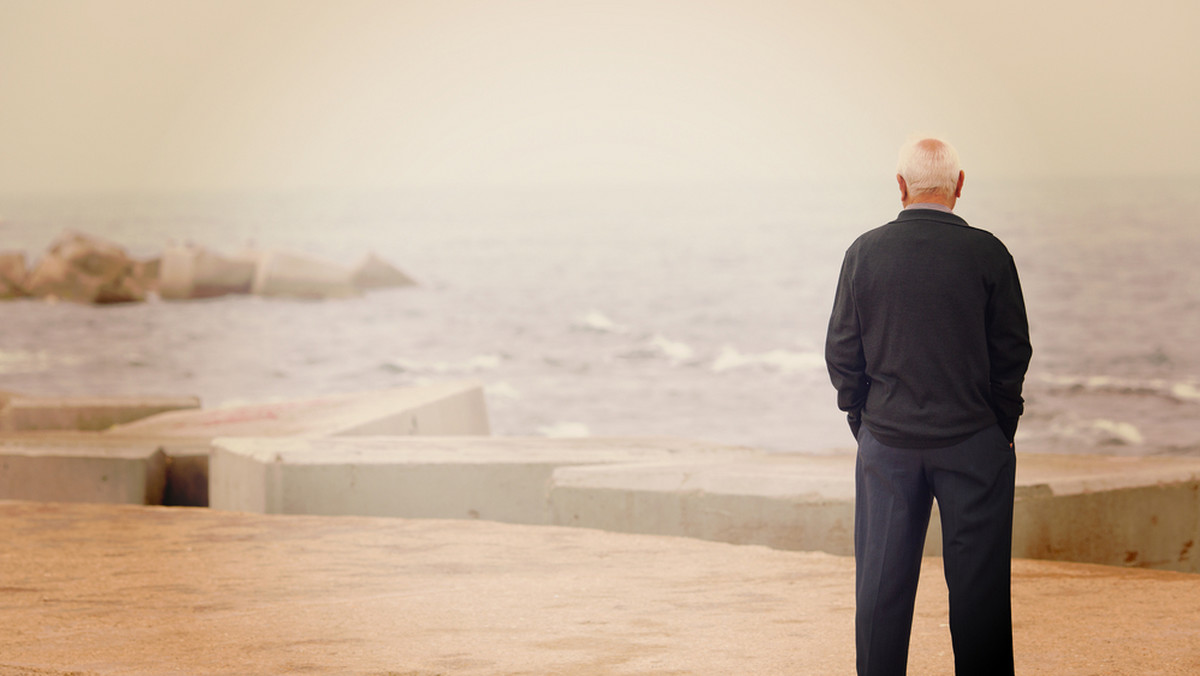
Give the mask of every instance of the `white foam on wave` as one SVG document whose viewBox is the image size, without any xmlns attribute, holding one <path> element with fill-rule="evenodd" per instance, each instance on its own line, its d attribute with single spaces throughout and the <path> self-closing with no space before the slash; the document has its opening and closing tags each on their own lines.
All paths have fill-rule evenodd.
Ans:
<svg viewBox="0 0 1200 676">
<path fill-rule="evenodd" d="M 487 396 L 500 399 L 507 399 L 513 400 L 521 398 L 521 393 L 514 387 L 510 384 L 502 381 L 486 384 L 485 389 Z"/>
<path fill-rule="evenodd" d="M 396 358 L 388 361 L 386 365 L 396 370 L 409 373 L 440 374 L 465 373 L 475 373 L 494 370 L 500 366 L 502 359 L 499 355 L 483 354 L 458 362 L 437 361 L 431 362 L 422 362 L 400 358 Z"/>
<path fill-rule="evenodd" d="M 1186 383 L 1176 383 L 1171 388 L 1172 395 L 1181 400 L 1191 400 L 1200 401 L 1200 389 L 1194 385 Z"/>
<path fill-rule="evenodd" d="M 597 310 L 592 310 L 580 316 L 572 322 L 572 326 L 582 329 L 602 333 L 622 334 L 630 332 L 628 328 L 615 322 L 604 314 Z"/>
<path fill-rule="evenodd" d="M 1174 382 L 1161 379 L 1141 380 L 1100 375 L 1086 376 L 1066 376 L 1050 374 L 1042 374 L 1039 380 L 1052 386 L 1079 391 L 1118 394 L 1142 394 L 1158 396 L 1182 402 L 1200 402 L 1200 389 L 1194 382 Z"/>
<path fill-rule="evenodd" d="M 798 352 L 780 349 L 773 350 L 762 353 L 742 353 L 733 347 L 725 346 L 713 362 L 711 368 L 716 373 L 749 367 L 765 368 L 786 374 L 825 369 L 824 355 L 813 352 Z"/>
<path fill-rule="evenodd" d="M 543 436 L 551 438 L 580 438 L 589 437 L 591 433 L 587 425 L 576 422 L 560 422 L 550 425 L 538 427 L 536 431 Z"/>
<path fill-rule="evenodd" d="M 692 346 L 686 343 L 670 339 L 660 334 L 656 334 L 641 341 L 637 345 L 624 348 L 615 353 L 618 358 L 637 360 L 652 360 L 665 358 L 673 366 L 695 363 L 697 362 L 696 351 Z"/>
<path fill-rule="evenodd" d="M 1139 445 L 1144 443 L 1144 437 L 1136 426 L 1130 423 L 1110 420 L 1106 419 L 1097 419 L 1092 422 L 1092 426 L 1099 431 L 1109 434 L 1114 439 L 1127 444 Z"/>
<path fill-rule="evenodd" d="M 1077 439 L 1095 445 L 1144 445 L 1145 437 L 1137 426 L 1132 423 L 1104 418 L 1078 418 L 1068 415 L 1066 420 L 1057 421 L 1051 424 L 1051 431 L 1054 436 Z"/>
<path fill-rule="evenodd" d="M 680 364 L 692 360 L 695 355 L 695 350 L 689 345 L 685 343 L 671 340 L 659 334 L 655 334 L 649 341 L 650 346 L 657 350 L 670 361 L 674 364 Z"/>
</svg>

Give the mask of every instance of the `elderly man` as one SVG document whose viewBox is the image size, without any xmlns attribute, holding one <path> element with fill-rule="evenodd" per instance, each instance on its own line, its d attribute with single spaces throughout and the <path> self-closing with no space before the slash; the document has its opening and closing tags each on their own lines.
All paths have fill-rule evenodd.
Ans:
<svg viewBox="0 0 1200 676">
<path fill-rule="evenodd" d="M 1015 467 L 1013 439 L 1023 407 L 1022 387 L 1031 352 L 1024 302 L 1014 262 L 1004 245 L 990 233 L 970 226 L 953 212 L 965 181 L 956 151 L 943 140 L 928 138 L 908 142 L 901 150 L 897 177 L 903 210 L 895 220 L 860 236 L 846 251 L 827 334 L 826 360 L 837 398 L 857 441 L 855 546 L 857 663 L 860 676 L 904 675 L 906 670 L 915 594 L 933 499 L 939 504 L 956 673 L 962 675 L 1013 674 L 1010 584 L 1011 538 Z"/>
</svg>

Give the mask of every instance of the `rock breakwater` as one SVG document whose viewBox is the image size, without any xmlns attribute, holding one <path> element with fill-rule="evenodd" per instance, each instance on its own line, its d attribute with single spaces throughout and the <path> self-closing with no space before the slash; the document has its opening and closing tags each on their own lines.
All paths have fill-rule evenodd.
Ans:
<svg viewBox="0 0 1200 676">
<path fill-rule="evenodd" d="M 135 259 L 119 244 L 81 232 L 67 231 L 54 240 L 32 266 L 25 251 L 0 251 L 0 300 L 27 298 L 95 304 L 135 303 L 154 299 L 185 300 L 236 294 L 323 299 L 350 297 L 374 289 L 417 285 L 412 278 L 371 252 L 356 267 L 344 266 L 295 253 L 269 250 L 249 250 L 231 256 L 194 244 L 170 245 L 159 256 L 147 259 Z"/>
</svg>

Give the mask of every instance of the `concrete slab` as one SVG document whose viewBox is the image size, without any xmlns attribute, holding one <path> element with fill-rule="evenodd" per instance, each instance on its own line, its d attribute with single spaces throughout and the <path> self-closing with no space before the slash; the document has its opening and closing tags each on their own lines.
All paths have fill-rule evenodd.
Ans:
<svg viewBox="0 0 1200 676">
<path fill-rule="evenodd" d="M 853 554 L 854 455 L 825 456 L 772 455 L 725 464 L 694 465 L 674 464 L 560 468 L 555 472 L 550 493 L 551 523 L 624 532 L 687 536 L 740 544 L 762 544 L 777 548 Z M 1014 526 L 1014 556 L 1200 572 L 1200 556 L 1193 544 L 1200 541 L 1200 458 L 1081 456 L 1019 454 Z M 935 510 L 925 554 L 941 554 L 940 523 Z"/>
<path fill-rule="evenodd" d="M 116 397 L 112 396 L 74 397 L 40 397 L 17 395 L 8 399 L 0 410 L 0 432 L 11 432 L 53 430 L 68 430 L 101 431 L 119 424 L 127 423 L 170 411 L 198 409 L 201 401 L 196 397 Z"/>
<path fill-rule="evenodd" d="M 230 257 L 193 244 L 167 246 L 162 255 L 159 267 L 159 293 L 163 299 L 178 300 L 216 297 L 231 294 L 245 294 L 250 292 L 258 262 L 258 255 L 251 253 Z"/>
<path fill-rule="evenodd" d="M 71 502 L 124 503 L 145 505 L 162 503 L 166 480 L 166 456 L 160 448 L 143 445 L 115 444 L 97 447 L 28 439 L 20 443 L 11 443 L 0 446 L 0 499 Z"/>
<path fill-rule="evenodd" d="M 739 544 L 759 544 L 781 549 L 819 551 L 852 556 L 854 511 L 853 457 L 767 455 L 726 463 L 701 465 L 673 463 L 567 467 L 554 472 L 549 498 L 550 524 L 588 527 L 617 532 L 672 535 Z"/>
<path fill-rule="evenodd" d="M 367 290 L 394 287 L 404 287 L 417 285 L 416 281 L 400 270 L 375 254 L 371 253 L 365 256 L 354 269 L 351 280 L 355 287 L 361 290 Z"/>
<path fill-rule="evenodd" d="M 149 454 L 160 449 L 165 456 L 165 484 L 162 491 L 161 504 L 172 506 L 208 506 L 208 482 L 207 471 L 210 440 L 184 437 L 127 437 L 91 432 L 69 431 L 34 431 L 15 433 L 0 433 L 0 455 L 9 447 L 67 448 L 77 455 L 85 455 L 94 451 L 102 457 L 111 449 L 135 450 Z"/>
<path fill-rule="evenodd" d="M 305 673 L 494 676 L 524 674 L 619 675 L 804 674 L 853 675 L 853 561 L 846 557 L 664 537 L 479 522 L 237 514 L 219 511 L 96 505 L 0 503 L 0 587 L 5 601 L 0 605 L 0 675 L 84 676 L 186 674 L 205 676 Z M 1089 676 L 1100 674 L 1189 675 L 1200 672 L 1200 603 L 1200 575 L 1022 560 L 1014 562 L 1013 604 L 1017 672 L 1026 676 Z M 914 619 L 909 674 L 953 675 L 944 587 L 938 558 L 926 559 Z"/>
<path fill-rule="evenodd" d="M 1018 457 L 1019 494 L 1014 509 L 1014 555 L 1032 558 L 1088 562 L 1200 573 L 1200 553 L 1195 546 L 1200 542 L 1200 457 L 1151 457 L 1036 455 Z"/>
<path fill-rule="evenodd" d="M 209 499 L 212 508 L 263 513 L 390 516 L 420 518 L 468 518 L 531 524 L 547 523 L 547 491 L 553 470 L 564 466 L 674 461 L 698 464 L 754 455 L 755 451 L 677 439 L 595 438 L 573 439 L 468 437 L 368 437 L 311 439 L 225 438 L 214 440 L 209 469 Z"/>
<path fill-rule="evenodd" d="M 125 436 L 137 436 L 210 438 L 230 436 L 270 437 L 275 436 L 314 437 L 352 435 L 484 435 L 490 433 L 482 385 L 470 382 L 453 382 L 379 391 L 337 394 L 320 397 L 209 409 L 165 413 L 112 428 L 109 433 Z"/>
<path fill-rule="evenodd" d="M 361 293 L 352 280 L 354 271 L 350 268 L 302 255 L 281 251 L 265 251 L 260 256 L 252 284 L 251 292 L 256 295 L 269 296 L 283 296 L 315 299 L 352 297 Z"/>
</svg>

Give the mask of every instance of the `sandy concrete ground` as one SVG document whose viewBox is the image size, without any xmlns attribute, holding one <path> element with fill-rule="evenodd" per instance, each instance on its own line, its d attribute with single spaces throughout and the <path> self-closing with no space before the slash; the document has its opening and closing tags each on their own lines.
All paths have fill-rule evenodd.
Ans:
<svg viewBox="0 0 1200 676">
<path fill-rule="evenodd" d="M 413 676 L 441 674 L 853 674 L 853 562 L 849 558 L 665 537 L 465 521 L 247 515 L 198 509 L 0 502 L 0 674 L 387 674 Z M 1019 675 L 1200 674 L 1200 575 L 1023 560 L 1014 564 L 1014 609 Z M 928 676 L 953 673 L 939 559 L 927 559 L 919 598 L 909 674 Z"/>
</svg>

